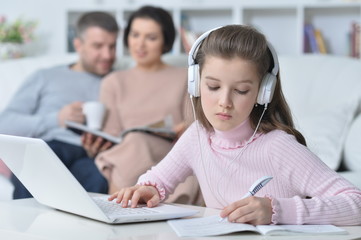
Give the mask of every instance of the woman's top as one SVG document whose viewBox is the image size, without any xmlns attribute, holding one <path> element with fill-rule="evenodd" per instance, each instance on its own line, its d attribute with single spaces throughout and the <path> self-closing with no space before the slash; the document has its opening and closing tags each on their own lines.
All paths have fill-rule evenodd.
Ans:
<svg viewBox="0 0 361 240">
<path fill-rule="evenodd" d="M 133 68 L 125 71 L 118 71 L 111 74 L 102 81 L 100 96 L 100 100 L 105 104 L 108 114 L 106 118 L 103 130 L 111 135 L 118 136 L 123 131 L 129 128 L 148 125 L 163 120 L 168 116 L 172 116 L 173 124 L 176 125 L 185 121 L 185 109 L 187 93 L 186 89 L 187 85 L 187 73 L 186 69 L 167 65 L 159 71 L 143 71 L 137 68 Z M 96 158 L 96 163 L 102 173 L 107 179 L 110 185 L 111 189 L 115 190 L 134 185 L 141 174 L 155 165 L 170 151 L 174 143 L 145 133 L 137 132 L 133 132 L 127 134 L 121 143 L 99 154 Z M 180 187 L 183 191 L 169 200 L 177 202 L 177 198 L 182 198 L 182 203 L 195 203 L 194 199 L 199 197 L 199 186 L 194 177 Z"/>
<path fill-rule="evenodd" d="M 138 184 L 155 186 L 160 194 L 162 199 L 172 192 L 175 186 L 191 174 L 195 174 L 199 182 L 206 206 L 220 209 L 236 201 L 240 200 L 256 180 L 264 176 L 273 176 L 272 180 L 255 195 L 270 198 L 273 211 L 272 224 L 318 224 L 357 225 L 361 224 L 361 191 L 328 167 L 314 154 L 305 146 L 297 142 L 294 136 L 280 130 L 274 130 L 266 134 L 256 134 L 254 139 L 245 147 L 246 142 L 250 139 L 253 133 L 248 119 L 239 126 L 229 131 L 208 132 L 201 126 L 193 123 L 181 137 L 168 155 L 156 166 L 139 178 Z"/>
</svg>

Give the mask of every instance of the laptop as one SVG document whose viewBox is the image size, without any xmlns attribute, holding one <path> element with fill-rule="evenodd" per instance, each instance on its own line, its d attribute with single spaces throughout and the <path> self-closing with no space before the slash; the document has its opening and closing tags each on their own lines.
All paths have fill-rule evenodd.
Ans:
<svg viewBox="0 0 361 240">
<path fill-rule="evenodd" d="M 141 207 L 133 208 L 122 208 L 121 205 L 108 201 L 106 196 L 96 197 L 90 196 L 47 144 L 42 139 L 4 135 L 0 134 L 0 157 L 3 161 L 34 197 L 40 203 L 56 209 L 88 218 L 111 224 L 164 220 L 189 216 L 199 213 L 193 209 L 177 206 L 170 204 L 160 204 L 156 207 L 152 208 Z"/>
</svg>

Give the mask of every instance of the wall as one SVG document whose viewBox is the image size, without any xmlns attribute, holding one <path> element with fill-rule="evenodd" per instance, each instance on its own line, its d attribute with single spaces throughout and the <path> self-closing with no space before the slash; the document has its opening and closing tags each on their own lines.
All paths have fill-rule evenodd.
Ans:
<svg viewBox="0 0 361 240">
<path fill-rule="evenodd" d="M 10 22 L 20 17 L 24 19 L 38 20 L 38 25 L 36 31 L 36 40 L 26 46 L 26 52 L 30 55 L 42 55 L 47 54 L 56 55 L 65 53 L 67 48 L 66 44 L 66 34 L 67 30 L 66 15 L 67 9 L 88 8 L 92 10 L 96 9 L 101 10 L 111 1 L 99 0 L 40 0 L 0 0 L 0 16 L 2 15 L 6 17 Z M 122 0 L 119 3 L 126 2 Z"/>
<path fill-rule="evenodd" d="M 353 23 L 361 23 L 361 4 L 359 0 L 354 1 L 338 0 L 238 0 L 152 0 L 42 0 L 0 0 L 0 15 L 5 14 L 10 20 L 21 16 L 27 19 L 36 19 L 40 22 L 36 33 L 37 39 L 26 48 L 29 55 L 42 55 L 46 54 L 57 55 L 67 53 L 67 14 L 72 12 L 76 16 L 85 11 L 101 10 L 112 12 L 117 18 L 118 23 L 123 28 L 130 13 L 141 6 L 147 4 L 156 4 L 168 10 L 172 14 L 177 30 L 184 26 L 183 21 L 187 15 L 191 33 L 199 33 L 217 26 L 232 23 L 238 23 L 251 25 L 261 30 L 273 45 L 279 54 L 297 55 L 305 53 L 304 24 L 310 23 L 322 33 L 325 45 L 327 45 L 327 54 L 350 56 L 350 49 L 361 49 L 361 43 L 354 40 L 359 38 L 359 34 L 355 34 L 351 27 Z M 177 54 L 184 51 L 178 34 L 173 49 L 173 53 Z M 119 38 L 117 51 L 120 57 L 127 52 L 123 50 L 121 38 Z M 358 36 L 353 38 L 349 36 Z"/>
<path fill-rule="evenodd" d="M 154 1 L 150 0 L 0 0 L 0 16 L 4 15 L 8 20 L 12 21 L 19 17 L 26 19 L 37 20 L 38 24 L 36 31 L 36 40 L 26 46 L 26 51 L 27 55 L 41 55 L 48 54 L 52 55 L 63 54 L 67 51 L 66 39 L 67 27 L 67 12 L 77 10 L 82 11 L 93 10 L 118 11 L 125 8 L 130 9 L 135 9 L 143 5 L 156 5 L 170 8 L 182 4 L 189 4 L 198 8 L 214 4 L 220 4 L 215 0 L 158 0 Z M 123 27 L 125 23 L 122 16 L 117 22 Z M 236 0 L 223 0 L 223 3 L 228 2 L 232 4 L 239 2 Z M 118 54 L 123 55 L 123 49 L 118 48 Z M 122 44 L 121 39 L 119 39 L 118 44 Z M 266 0 L 252 0 L 255 1 L 268 1 Z"/>
<path fill-rule="evenodd" d="M 28 44 L 26 47 L 27 52 L 31 55 L 38 54 L 36 55 L 47 54 L 55 54 L 64 53 L 63 39 L 65 38 L 65 17 L 61 1 L 31 0 L 32 1 L 16 0 L 0 0 L 0 15 L 4 15 L 9 21 L 13 21 L 19 17 L 23 18 L 25 20 L 38 20 L 38 25 L 36 31 L 36 40 L 32 43 Z"/>
</svg>

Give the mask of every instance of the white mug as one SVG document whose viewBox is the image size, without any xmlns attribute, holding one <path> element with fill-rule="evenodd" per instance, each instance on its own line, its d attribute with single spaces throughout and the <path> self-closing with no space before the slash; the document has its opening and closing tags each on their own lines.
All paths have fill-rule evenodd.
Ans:
<svg viewBox="0 0 361 240">
<path fill-rule="evenodd" d="M 86 121 L 86 125 L 91 129 L 93 129 L 100 130 L 102 127 L 103 121 L 105 114 L 105 107 L 102 103 L 95 101 L 88 101 L 90 102 L 85 102 L 83 105 L 83 113 L 85 116 Z"/>
</svg>

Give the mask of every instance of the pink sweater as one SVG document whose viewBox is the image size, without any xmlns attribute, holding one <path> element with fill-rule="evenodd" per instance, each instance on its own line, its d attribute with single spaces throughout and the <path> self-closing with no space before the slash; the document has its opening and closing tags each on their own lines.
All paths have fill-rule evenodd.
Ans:
<svg viewBox="0 0 361 240">
<path fill-rule="evenodd" d="M 195 174 L 198 179 L 207 207 L 217 208 L 221 209 L 229 204 L 238 200 L 246 193 L 251 185 L 259 178 L 263 176 L 273 176 L 272 180 L 255 195 L 261 197 L 269 197 L 272 201 L 273 214 L 271 223 L 278 224 L 318 224 L 361 225 L 361 191 L 328 167 L 314 154 L 306 147 L 298 143 L 293 136 L 279 130 L 275 130 L 266 134 L 258 134 L 252 142 L 244 149 L 245 143 L 253 133 L 248 120 L 235 129 L 225 132 L 216 131 L 212 133 L 207 132 L 199 124 L 198 131 L 195 123 L 192 124 L 182 136 L 171 151 L 161 162 L 139 178 L 138 184 L 153 185 L 157 187 L 162 199 L 172 192 L 176 185 L 181 182 L 189 175 Z M 238 155 L 240 151 L 244 152 Z"/>
</svg>

